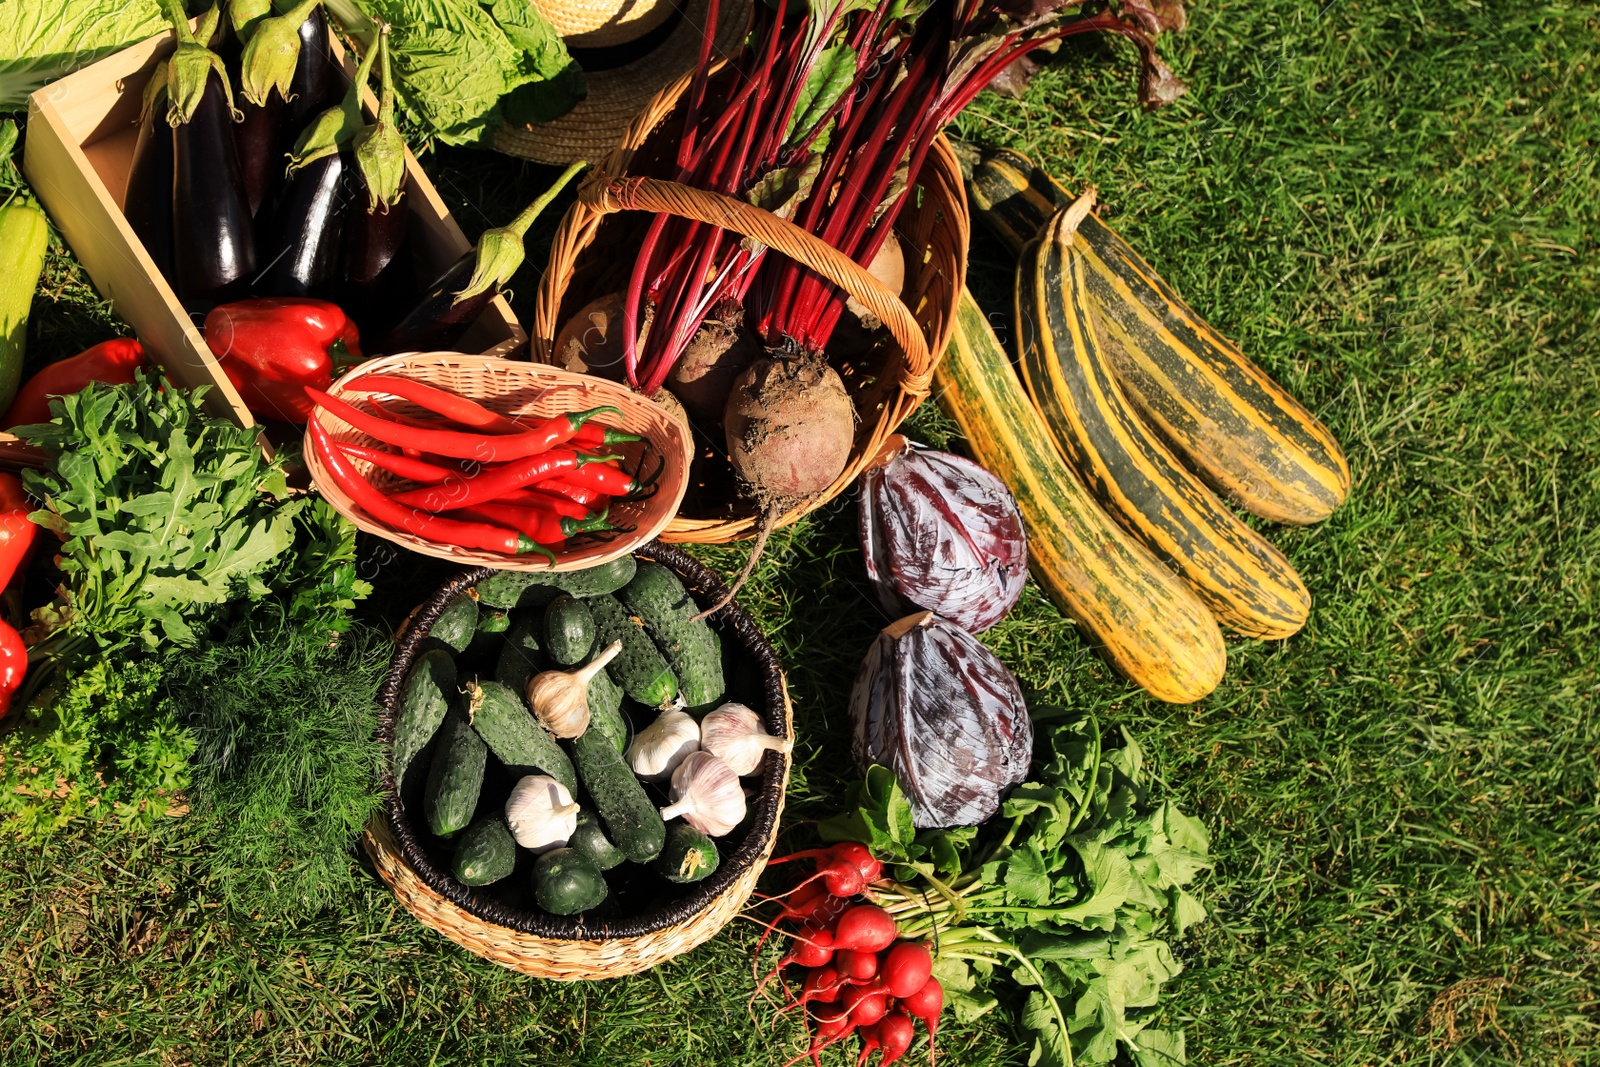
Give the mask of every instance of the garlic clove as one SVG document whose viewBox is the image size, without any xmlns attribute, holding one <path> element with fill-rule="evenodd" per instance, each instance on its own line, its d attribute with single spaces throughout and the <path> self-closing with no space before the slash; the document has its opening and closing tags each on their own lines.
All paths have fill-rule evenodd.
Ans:
<svg viewBox="0 0 1600 1067">
<path fill-rule="evenodd" d="M 564 785 L 549 776 L 530 775 L 518 780 L 505 804 L 505 816 L 507 824 L 518 844 L 537 853 L 565 846 L 576 829 L 580 809 Z"/>
<path fill-rule="evenodd" d="M 540 672 L 527 682 L 527 700 L 537 719 L 556 737 L 570 739 L 578 737 L 588 728 L 590 717 L 587 696 L 589 683 L 621 650 L 621 642 L 612 642 L 584 667 L 570 671 L 556 670 Z"/>
<path fill-rule="evenodd" d="M 652 724 L 638 733 L 628 748 L 625 757 L 627 763 L 637 776 L 648 781 L 668 780 L 684 759 L 700 748 L 701 728 L 692 717 L 680 710 L 669 710 L 661 713 Z"/>
<path fill-rule="evenodd" d="M 746 815 L 746 798 L 737 774 L 724 761 L 704 750 L 689 754 L 672 775 L 670 793 L 671 804 L 659 810 L 664 821 L 681 816 L 689 825 L 711 837 L 721 837 L 734 829 Z"/>
<path fill-rule="evenodd" d="M 789 752 L 793 743 L 788 739 L 775 737 L 766 732 L 757 714 L 745 705 L 730 702 L 708 713 L 700 724 L 701 747 L 721 759 L 741 777 L 755 774 L 761 767 L 766 751 Z"/>
</svg>

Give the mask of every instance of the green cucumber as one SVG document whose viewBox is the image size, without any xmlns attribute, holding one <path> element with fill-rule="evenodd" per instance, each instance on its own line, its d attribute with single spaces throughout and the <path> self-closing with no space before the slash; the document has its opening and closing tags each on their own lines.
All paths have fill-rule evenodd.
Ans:
<svg viewBox="0 0 1600 1067">
<path fill-rule="evenodd" d="M 488 753 L 485 743 L 460 715 L 449 714 L 441 727 L 424 795 L 424 814 L 429 827 L 439 837 L 450 836 L 470 824 L 482 788 Z"/>
<path fill-rule="evenodd" d="M 445 608 L 428 633 L 429 639 L 458 653 L 466 650 L 476 631 L 478 616 L 478 601 L 468 592 L 464 592 L 453 599 Z"/>
<path fill-rule="evenodd" d="M 475 632 L 479 635 L 504 633 L 510 628 L 511 622 L 510 614 L 506 611 L 492 608 L 487 610 L 480 610 Z"/>
<path fill-rule="evenodd" d="M 548 659 L 544 652 L 536 617 L 521 613 L 508 633 L 498 659 L 495 676 L 497 681 L 511 689 L 520 696 L 526 695 L 528 681 L 536 674 L 548 668 Z"/>
<path fill-rule="evenodd" d="M 676 820 L 667 827 L 665 843 L 661 852 L 652 864 L 652 868 L 670 883 L 683 884 L 699 881 L 717 870 L 721 858 L 713 841 L 705 834 L 684 822 Z"/>
<path fill-rule="evenodd" d="M 602 648 L 615 641 L 621 641 L 622 651 L 607 665 L 607 671 L 629 697 L 649 707 L 664 707 L 678 695 L 678 680 L 667 661 L 646 633 L 640 620 L 632 616 L 614 596 L 600 595 L 589 599 L 588 604 L 596 624 L 598 647 Z"/>
<path fill-rule="evenodd" d="M 587 690 L 586 695 L 591 717 L 589 729 L 597 729 L 609 739 L 621 754 L 626 749 L 629 739 L 629 724 L 622 711 L 624 693 L 605 669 L 593 676 Z"/>
<path fill-rule="evenodd" d="M 499 682 L 487 681 L 479 683 L 470 683 L 467 690 L 469 718 L 473 728 L 502 763 L 514 770 L 537 770 L 552 777 L 572 792 L 576 792 L 577 781 L 572 764 L 557 742 L 534 717 L 517 694 Z"/>
<path fill-rule="evenodd" d="M 603 829 L 594 813 L 586 809 L 579 813 L 577 826 L 568 841 L 568 846 L 582 852 L 602 871 L 611 870 L 628 858 L 606 837 Z"/>
<path fill-rule="evenodd" d="M 479 598 L 486 606 L 504 609 L 546 606 L 563 591 L 579 598 L 614 592 L 624 586 L 635 576 L 635 559 L 631 556 L 623 556 L 616 560 L 583 570 L 563 572 L 547 572 L 500 571 L 479 582 L 476 587 Z"/>
<path fill-rule="evenodd" d="M 595 907 L 607 897 L 608 888 L 601 870 L 578 849 L 567 847 L 553 850 L 540 856 L 534 864 L 533 875 L 535 899 L 540 907 L 551 914 L 560 915 L 575 914 Z"/>
<path fill-rule="evenodd" d="M 467 829 L 458 842 L 453 863 L 453 871 L 458 881 L 470 886 L 483 886 L 500 880 L 512 874 L 516 860 L 516 842 L 500 813 L 493 813 L 477 820 Z"/>
<path fill-rule="evenodd" d="M 677 575 L 667 567 L 652 561 L 640 561 L 633 580 L 616 597 L 630 613 L 642 621 L 645 629 L 677 676 L 680 693 L 688 707 L 706 706 L 721 700 L 726 692 L 722 667 L 720 641 L 706 620 L 693 620 L 701 608 L 688 593 Z"/>
<path fill-rule="evenodd" d="M 595 644 L 595 625 L 592 615 L 583 602 L 564 592 L 546 607 L 543 616 L 545 648 L 554 664 L 564 667 L 578 666 L 588 661 Z"/>
<path fill-rule="evenodd" d="M 424 653 L 414 661 L 400 692 L 392 746 L 392 766 L 396 783 L 402 782 L 410 763 L 431 741 L 445 718 L 456 690 L 454 662 L 443 649 L 434 649 Z"/>
<path fill-rule="evenodd" d="M 581 779 L 591 798 L 609 837 L 630 861 L 646 864 L 660 853 L 665 837 L 665 827 L 659 813 L 636 776 L 607 738 L 600 732 L 589 730 L 571 742 L 574 759 Z"/>
</svg>

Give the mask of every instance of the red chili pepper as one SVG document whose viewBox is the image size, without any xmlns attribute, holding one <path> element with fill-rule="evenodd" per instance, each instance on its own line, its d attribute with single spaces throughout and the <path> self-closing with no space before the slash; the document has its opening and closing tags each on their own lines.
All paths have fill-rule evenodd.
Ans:
<svg viewBox="0 0 1600 1067">
<path fill-rule="evenodd" d="M 597 510 L 563 497 L 549 495 L 534 489 L 516 489 L 494 499 L 493 503 L 536 508 L 548 511 L 560 516 L 581 520 L 587 519 Z"/>
<path fill-rule="evenodd" d="M 554 478 L 538 482 L 538 492 L 560 496 L 588 507 L 593 511 L 609 504 L 611 498 L 607 495 L 591 488 L 576 486 L 569 483 L 562 478 Z"/>
<path fill-rule="evenodd" d="M 330 387 L 335 369 L 361 359 L 357 329 L 338 306 L 327 301 L 306 298 L 270 297 L 243 300 L 214 307 L 205 318 L 204 329 L 206 343 L 254 416 L 304 424 L 313 410 L 303 391 L 305 386 Z"/>
<path fill-rule="evenodd" d="M 488 435 L 441 429 L 401 428 L 392 422 L 356 408 L 345 401 L 309 385 L 305 391 L 317 404 L 355 427 L 387 444 L 418 449 L 454 458 L 493 462 L 516 460 L 546 452 L 569 437 L 591 416 L 604 408 L 558 416 L 526 432 L 516 434 Z"/>
<path fill-rule="evenodd" d="M 536 542 L 546 545 L 559 545 L 576 533 L 612 530 L 604 515 L 594 516 L 582 521 L 534 509 L 486 502 L 466 508 L 457 509 L 458 513 L 477 520 L 511 526 Z"/>
<path fill-rule="evenodd" d="M 630 434 L 589 421 L 577 431 L 571 439 L 571 443 L 576 447 L 585 448 L 643 441 L 642 436 Z"/>
<path fill-rule="evenodd" d="M 603 462 L 593 462 L 577 467 L 569 473 L 564 473 L 561 480 L 566 484 L 594 490 L 616 498 L 642 493 L 648 486 L 618 468 Z"/>
<path fill-rule="evenodd" d="M 485 407 L 471 399 L 418 380 L 394 375 L 381 374 L 358 377 L 347 387 L 352 391 L 367 393 L 386 393 L 406 399 L 467 427 L 504 433 L 526 432 L 529 428 Z"/>
<path fill-rule="evenodd" d="M 12 698 L 22 684 L 26 675 L 28 652 L 17 630 L 4 621 L 0 619 L 0 718 L 9 711 Z"/>
<path fill-rule="evenodd" d="M 33 509 L 28 502 L 20 479 L 14 474 L 0 472 L 0 589 L 7 587 L 18 570 L 24 566 L 33 546 L 38 527 L 27 517 Z"/>
<path fill-rule="evenodd" d="M 398 504 L 433 511 L 458 509 L 494 500 L 513 490 L 523 488 L 533 482 L 557 473 L 574 471 L 585 460 L 572 450 L 556 449 L 508 463 L 486 468 L 472 476 L 455 475 L 445 482 L 397 493 L 389 498 Z"/>
<path fill-rule="evenodd" d="M 444 518 L 394 503 L 359 475 L 333 443 L 331 437 L 317 419 L 312 418 L 307 425 L 314 447 L 336 485 L 375 520 L 388 526 L 435 542 L 508 554 L 539 552 L 555 562 L 554 555 L 517 531 L 479 522 L 465 522 Z"/>
<path fill-rule="evenodd" d="M 45 366 L 22 385 L 0 422 L 8 430 L 15 426 L 51 422 L 48 397 L 75 394 L 92 381 L 114 384 L 131 384 L 134 380 L 134 372 L 145 363 L 141 342 L 132 338 L 120 338 L 97 344 L 74 356 Z"/>
<path fill-rule="evenodd" d="M 432 484 L 441 482 L 459 473 L 422 460 L 365 446 L 341 443 L 336 443 L 337 448 L 349 455 L 367 460 L 375 465 L 400 477 L 425 484 Z"/>
<path fill-rule="evenodd" d="M 407 426 L 426 429 L 434 429 L 449 428 L 444 425 L 444 420 L 434 419 L 426 419 L 398 411 L 394 406 L 376 398 L 368 398 L 373 410 L 388 420 Z"/>
</svg>

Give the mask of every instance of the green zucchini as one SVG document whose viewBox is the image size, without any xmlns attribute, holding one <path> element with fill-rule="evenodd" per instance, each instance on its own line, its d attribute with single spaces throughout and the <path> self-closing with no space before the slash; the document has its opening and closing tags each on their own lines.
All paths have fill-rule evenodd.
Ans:
<svg viewBox="0 0 1600 1067">
<path fill-rule="evenodd" d="M 443 837 L 454 834 L 469 824 L 479 799 L 487 763 L 488 748 L 471 726 L 458 714 L 448 714 L 440 728 L 424 796 L 424 813 L 428 825 L 434 834 Z"/>
<path fill-rule="evenodd" d="M 718 868 L 720 857 L 714 842 L 702 832 L 680 820 L 674 820 L 667 828 L 665 843 L 661 852 L 652 865 L 653 869 L 667 881 L 679 884 L 696 882 L 712 874 Z"/>
<path fill-rule="evenodd" d="M 428 633 L 429 640 L 459 653 L 467 649 L 476 632 L 479 612 L 477 600 L 468 592 L 463 592 L 453 599 L 444 609 Z"/>
<path fill-rule="evenodd" d="M 392 746 L 392 766 L 396 783 L 402 782 L 410 763 L 431 741 L 447 714 L 456 690 L 454 661 L 443 649 L 433 649 L 416 658 L 407 675 L 399 696 Z"/>
<path fill-rule="evenodd" d="M 476 587 L 479 599 L 487 606 L 503 609 L 534 607 L 544 607 L 563 592 L 579 597 L 588 597 L 613 592 L 627 584 L 634 576 L 635 560 L 631 555 L 583 570 L 562 572 L 500 571 L 479 582 Z"/>
<path fill-rule="evenodd" d="M 583 602 L 569 594 L 563 592 L 546 607 L 543 615 L 545 648 L 552 661 L 562 667 L 577 666 L 586 663 L 595 647 L 595 625 L 592 615 Z"/>
<path fill-rule="evenodd" d="M 688 593 L 677 575 L 668 568 L 652 561 L 640 561 L 635 578 L 615 596 L 639 620 L 678 677 L 680 693 L 688 707 L 700 707 L 720 701 L 725 693 L 720 642 L 715 632 L 705 620 L 693 620 L 701 608 Z"/>
<path fill-rule="evenodd" d="M 579 814 L 576 828 L 568 841 L 568 846 L 581 851 L 602 871 L 613 869 L 628 858 L 607 838 L 597 816 L 585 808 Z"/>
<path fill-rule="evenodd" d="M 453 862 L 453 872 L 458 881 L 470 886 L 478 886 L 490 884 L 509 876 L 515 867 L 517 845 L 500 812 L 486 815 L 472 823 L 458 841 Z"/>
<path fill-rule="evenodd" d="M 614 596 L 600 595 L 590 599 L 588 604 L 596 624 L 598 647 L 604 647 L 615 641 L 621 642 L 622 650 L 607 666 L 607 671 L 629 697 L 648 707 L 665 707 L 679 694 L 678 679 L 665 658 L 646 633 L 641 620 L 631 615 Z"/>
<path fill-rule="evenodd" d="M 1085 288 L 1085 265 L 1076 231 L 1077 210 L 1065 209 L 1055 216 L 1037 246 L 1026 252 L 1018 273 L 1017 314 L 1021 366 L 1026 384 L 1063 453 L 1097 500 L 1125 529 L 1185 579 L 1222 624 L 1244 635 L 1280 640 L 1300 630 L 1310 614 L 1310 593 L 1284 556 L 1230 512 L 1209 489 L 1185 469 L 1138 417 L 1126 398 L 1096 340 Z"/>
<path fill-rule="evenodd" d="M 466 694 L 469 721 L 498 759 L 513 771 L 536 770 L 548 775 L 575 794 L 578 782 L 572 764 L 559 744 L 533 716 L 521 698 L 509 688 L 495 681 L 469 683 Z"/>
<path fill-rule="evenodd" d="M 1348 495 L 1350 476 L 1347 459 L 1326 426 L 1184 302 L 1170 286 L 1113 228 L 1091 214 L 1078 226 L 1076 250 L 1083 258 L 1084 279 L 1101 349 L 1140 415 L 1200 477 L 1230 500 L 1254 514 L 1278 523 L 1305 524 L 1325 519 Z M 968 188 L 974 212 L 1018 254 L 1073 197 L 1020 153 L 1004 151 L 989 156 L 975 170 Z"/>
<path fill-rule="evenodd" d="M 598 906 L 607 896 L 608 888 L 601 870 L 580 851 L 567 846 L 542 854 L 534 863 L 533 874 L 535 900 L 543 910 L 556 915 L 576 914 Z"/>
<path fill-rule="evenodd" d="M 665 837 L 665 827 L 657 809 L 632 771 L 604 734 L 589 730 L 571 742 L 573 755 L 581 781 L 592 799 L 609 837 L 630 861 L 646 864 L 660 853 Z"/>
</svg>

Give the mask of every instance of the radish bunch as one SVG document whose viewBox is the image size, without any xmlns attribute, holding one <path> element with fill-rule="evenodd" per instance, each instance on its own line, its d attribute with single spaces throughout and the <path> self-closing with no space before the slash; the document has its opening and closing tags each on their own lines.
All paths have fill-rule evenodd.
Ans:
<svg viewBox="0 0 1600 1067">
<path fill-rule="evenodd" d="M 943 1003 L 943 987 L 932 975 L 933 958 L 924 941 L 897 940 L 896 920 L 882 907 L 855 899 L 882 875 L 882 865 L 863 845 L 846 841 L 828 848 L 802 852 L 772 860 L 773 864 L 802 859 L 814 860 L 816 871 L 784 896 L 780 916 L 768 925 L 756 949 L 779 923 L 791 924 L 793 943 L 777 964 L 757 985 L 756 995 L 786 968 L 799 968 L 802 991 L 781 1010 L 807 1009 L 813 1023 L 812 1040 L 806 1054 L 820 1067 L 820 1051 L 856 1032 L 863 1042 L 857 1067 L 863 1067 L 874 1050 L 880 1052 L 879 1067 L 898 1061 L 912 1043 L 916 1018 L 927 1026 L 933 1062 L 933 1041 Z"/>
</svg>

